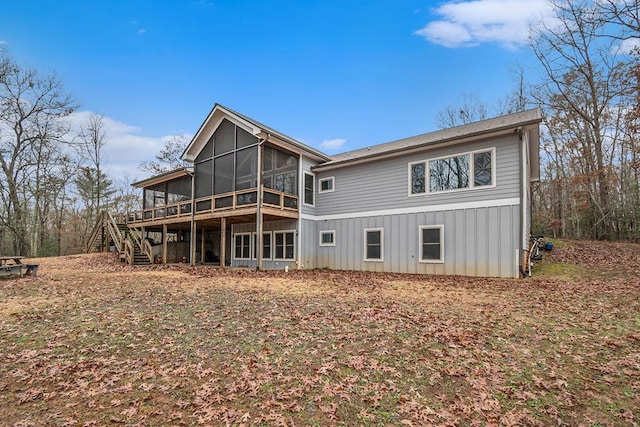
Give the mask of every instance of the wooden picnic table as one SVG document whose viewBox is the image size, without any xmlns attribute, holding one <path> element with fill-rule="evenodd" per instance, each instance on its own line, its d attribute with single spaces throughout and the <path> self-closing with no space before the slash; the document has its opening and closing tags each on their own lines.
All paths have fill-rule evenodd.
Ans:
<svg viewBox="0 0 640 427">
<path fill-rule="evenodd" d="M 10 262 L 11 260 L 14 265 L 18 265 L 22 264 L 22 260 L 26 257 L 20 256 L 0 256 L 0 265 L 9 265 L 9 260 Z"/>
<path fill-rule="evenodd" d="M 32 263 L 23 264 L 22 260 L 26 258 L 22 256 L 0 256 L 0 276 L 4 276 L 16 274 L 23 278 L 24 274 L 36 276 L 38 268 L 38 264 L 30 264 Z"/>
</svg>

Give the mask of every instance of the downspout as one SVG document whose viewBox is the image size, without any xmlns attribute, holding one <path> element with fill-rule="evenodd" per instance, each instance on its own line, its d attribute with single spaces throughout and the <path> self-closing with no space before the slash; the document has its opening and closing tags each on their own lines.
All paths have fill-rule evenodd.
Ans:
<svg viewBox="0 0 640 427">
<path fill-rule="evenodd" d="M 190 231 L 190 265 L 195 267 L 195 246 L 196 242 L 195 229 L 195 164 L 193 168 L 187 168 L 186 171 L 190 174 L 191 178 L 191 191 L 192 195 L 191 200 L 191 208 Z"/>
<path fill-rule="evenodd" d="M 521 152 L 520 161 L 520 174 L 521 178 L 520 201 L 520 247 L 518 253 L 518 267 L 516 270 L 516 278 L 523 261 L 524 252 L 528 247 L 527 224 L 527 209 L 528 201 L 527 182 L 526 184 L 527 176 L 526 170 L 527 166 L 526 139 L 524 136 L 524 132 L 522 128 L 517 129 L 519 139 Z"/>
</svg>

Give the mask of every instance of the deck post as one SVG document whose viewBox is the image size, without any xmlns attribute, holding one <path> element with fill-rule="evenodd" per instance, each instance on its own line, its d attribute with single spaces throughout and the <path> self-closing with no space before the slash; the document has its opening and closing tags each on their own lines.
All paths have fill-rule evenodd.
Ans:
<svg viewBox="0 0 640 427">
<path fill-rule="evenodd" d="M 201 240 L 200 245 L 201 243 L 201 261 L 200 259 L 201 264 L 204 264 L 205 262 L 205 252 L 206 238 L 205 240 L 206 231 L 205 227 L 202 227 L 201 234 Z"/>
<path fill-rule="evenodd" d="M 221 226 L 220 239 L 220 267 L 223 268 L 225 267 L 225 260 L 226 256 L 225 252 L 226 246 L 226 217 L 222 217 L 221 219 L 221 223 L 220 228 Z"/>
<path fill-rule="evenodd" d="M 262 183 L 262 160 L 263 156 L 264 142 L 260 143 L 258 148 L 257 163 L 258 167 L 257 174 L 257 196 L 256 229 L 256 240 L 257 270 L 263 270 L 263 216 L 261 207 L 262 207 L 263 194 Z"/>
<path fill-rule="evenodd" d="M 168 235 L 168 228 L 167 224 L 163 224 L 162 235 L 162 263 L 167 265 L 168 245 L 167 239 Z"/>
</svg>

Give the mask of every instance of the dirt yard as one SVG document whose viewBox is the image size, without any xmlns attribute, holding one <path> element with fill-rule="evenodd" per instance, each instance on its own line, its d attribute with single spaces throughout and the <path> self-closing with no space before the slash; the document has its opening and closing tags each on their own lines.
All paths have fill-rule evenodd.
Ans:
<svg viewBox="0 0 640 427">
<path fill-rule="evenodd" d="M 30 426 L 169 425 L 405 425 L 574 425 L 595 426 L 640 425 L 640 245 L 587 242 L 560 242 L 526 281 L 321 271 L 263 272 L 173 266 L 127 267 L 119 264 L 109 253 L 41 259 L 38 277 L 0 280 L 0 425 Z"/>
</svg>

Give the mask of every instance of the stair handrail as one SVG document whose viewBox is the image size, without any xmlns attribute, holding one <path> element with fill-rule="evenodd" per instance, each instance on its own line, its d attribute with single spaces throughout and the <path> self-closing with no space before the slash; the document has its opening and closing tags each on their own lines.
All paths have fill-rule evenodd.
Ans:
<svg viewBox="0 0 640 427">
<path fill-rule="evenodd" d="M 106 223 L 108 229 L 117 247 L 119 252 L 123 252 L 125 240 L 112 215 L 110 212 L 106 211 L 107 218 Z"/>
<path fill-rule="evenodd" d="M 147 239 L 144 239 L 142 234 L 139 230 L 135 229 L 130 229 L 130 235 L 135 240 L 139 247 L 141 252 L 147 256 L 149 260 L 149 262 L 153 263 L 153 250 L 151 245 Z"/>
<path fill-rule="evenodd" d="M 132 265 L 134 264 L 135 250 L 132 241 L 128 239 L 127 239 L 125 240 L 124 241 L 124 249 L 125 259 L 127 263 L 127 264 Z"/>
<path fill-rule="evenodd" d="M 99 232 L 103 226 L 104 221 L 104 217 L 105 211 L 101 211 L 97 218 L 96 222 L 90 234 L 89 233 L 89 238 L 86 245 L 86 253 L 90 252 L 94 245 L 97 239 Z"/>
</svg>

